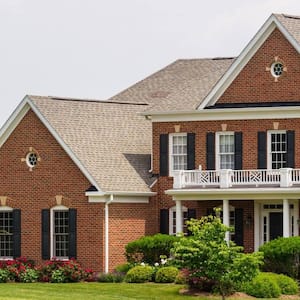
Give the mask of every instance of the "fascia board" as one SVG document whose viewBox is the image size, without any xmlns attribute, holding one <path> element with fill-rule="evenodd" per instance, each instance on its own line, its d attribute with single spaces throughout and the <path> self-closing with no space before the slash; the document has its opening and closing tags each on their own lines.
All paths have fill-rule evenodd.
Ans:
<svg viewBox="0 0 300 300">
<path fill-rule="evenodd" d="M 300 54 L 300 46 L 294 38 L 287 30 L 278 20 L 273 14 L 268 19 L 263 25 L 257 33 L 251 40 L 238 57 L 222 77 L 216 84 L 206 97 L 198 107 L 198 110 L 202 109 L 210 105 L 214 105 L 227 88 L 233 81 L 248 62 L 273 31 L 277 27 L 297 51 Z"/>
</svg>

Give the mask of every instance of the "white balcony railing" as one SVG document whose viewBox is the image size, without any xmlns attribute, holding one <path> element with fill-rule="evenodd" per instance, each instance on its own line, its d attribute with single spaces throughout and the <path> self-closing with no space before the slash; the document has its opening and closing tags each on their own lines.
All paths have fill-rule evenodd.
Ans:
<svg viewBox="0 0 300 300">
<path fill-rule="evenodd" d="M 218 170 L 208 170 L 204 171 L 200 170 L 194 170 L 174 171 L 174 189 L 191 187 L 200 188 L 211 187 L 228 188 L 240 186 L 258 187 L 271 186 L 290 187 L 296 184 L 300 184 L 300 169 L 283 168 L 274 170 L 269 169 L 251 170 L 232 170 L 228 169 Z"/>
</svg>

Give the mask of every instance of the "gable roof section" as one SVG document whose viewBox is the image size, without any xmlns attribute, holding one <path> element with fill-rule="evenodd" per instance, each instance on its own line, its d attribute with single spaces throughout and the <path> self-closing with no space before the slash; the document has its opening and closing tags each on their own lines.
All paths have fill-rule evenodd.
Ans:
<svg viewBox="0 0 300 300">
<path fill-rule="evenodd" d="M 300 17 L 284 15 L 285 14 L 272 14 L 245 48 L 230 67 L 228 69 L 220 80 L 216 84 L 211 90 L 202 102 L 199 102 L 198 110 L 202 109 L 206 107 L 214 105 L 227 88 L 233 81 L 248 62 L 273 31 L 277 27 L 280 31 L 296 50 L 300 54 Z"/>
<path fill-rule="evenodd" d="M 138 114 L 145 105 L 125 103 L 113 103 L 106 101 L 94 101 L 35 96 L 26 96 L 12 115 L 2 128 L 0 132 L 0 147 L 30 108 L 32 109 L 87 178 L 101 193 L 116 191 L 129 193 L 150 193 L 149 185 L 153 182 L 149 173 L 150 165 L 151 141 L 151 124 Z"/>
<path fill-rule="evenodd" d="M 195 110 L 200 102 L 201 102 L 216 83 L 222 76 L 235 59 L 231 58 L 214 58 L 212 59 L 184 59 L 178 60 L 122 92 L 109 99 L 111 101 L 116 102 L 120 101 L 125 102 L 146 103 L 150 105 L 145 107 L 146 111 L 152 111 L 159 112 L 168 111 L 172 112 L 177 111 Z"/>
</svg>

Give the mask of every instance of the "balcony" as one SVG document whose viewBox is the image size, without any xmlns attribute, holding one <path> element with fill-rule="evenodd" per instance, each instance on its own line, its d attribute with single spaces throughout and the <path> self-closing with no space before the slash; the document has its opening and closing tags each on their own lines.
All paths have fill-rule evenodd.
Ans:
<svg viewBox="0 0 300 300">
<path fill-rule="evenodd" d="M 270 187 L 295 187 L 300 185 L 300 169 L 284 168 L 274 170 L 270 169 L 246 170 L 233 170 L 229 169 L 215 170 L 190 170 L 174 171 L 174 181 L 173 188 L 176 189 L 193 188 L 197 189 L 214 188 L 219 188 L 223 189 L 239 187 L 247 188 Z"/>
</svg>

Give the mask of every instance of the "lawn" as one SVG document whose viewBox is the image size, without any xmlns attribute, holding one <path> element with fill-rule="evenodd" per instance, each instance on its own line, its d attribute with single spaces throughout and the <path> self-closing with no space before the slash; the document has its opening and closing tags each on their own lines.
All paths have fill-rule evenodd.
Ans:
<svg viewBox="0 0 300 300">
<path fill-rule="evenodd" d="M 179 295 L 179 290 L 184 286 L 171 284 L 155 284 L 151 283 L 145 284 L 129 284 L 123 283 L 119 284 L 101 283 L 83 283 L 61 284 L 35 283 L 7 283 L 5 284 L 0 284 L 0 299 L 4 300 L 8 299 L 13 300 L 27 299 L 34 300 L 36 299 L 43 300 L 41 299 L 62 300 L 70 299 L 75 300 L 91 300 L 95 299 L 108 300 L 150 299 L 177 300 L 179 299 L 184 300 L 189 299 L 200 300 L 218 300 L 222 298 L 218 297 L 212 297 L 206 298 L 200 297 Z M 239 298 L 233 298 L 236 300 Z"/>
</svg>

